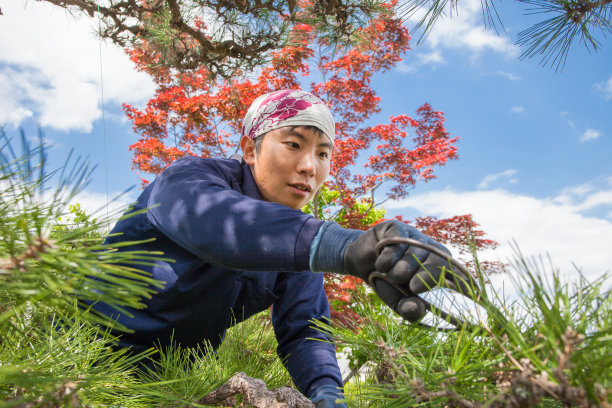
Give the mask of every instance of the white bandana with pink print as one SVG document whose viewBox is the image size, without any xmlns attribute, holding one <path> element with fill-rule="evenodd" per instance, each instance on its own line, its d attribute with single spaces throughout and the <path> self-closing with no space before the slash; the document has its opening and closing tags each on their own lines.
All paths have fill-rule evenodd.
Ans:
<svg viewBox="0 0 612 408">
<path fill-rule="evenodd" d="M 242 135 L 254 138 L 273 130 L 287 126 L 314 126 L 326 134 L 333 143 L 335 134 L 335 123 L 332 115 L 326 104 L 317 97 L 307 92 L 296 90 L 281 90 L 260 96 L 252 103 L 244 118 L 242 129 Z"/>
</svg>

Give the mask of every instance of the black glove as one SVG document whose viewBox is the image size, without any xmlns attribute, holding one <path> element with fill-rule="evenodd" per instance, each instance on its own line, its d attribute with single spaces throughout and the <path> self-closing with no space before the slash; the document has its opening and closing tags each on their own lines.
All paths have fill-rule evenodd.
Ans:
<svg viewBox="0 0 612 408">
<path fill-rule="evenodd" d="M 388 238 L 410 238 L 435 247 L 450 257 L 448 249 L 411 226 L 394 220 L 381 223 L 365 231 L 343 229 L 334 223 L 328 222 L 323 225 L 312 244 L 310 256 L 310 266 L 312 271 L 346 274 L 356 276 L 368 282 L 370 273 L 375 272 L 383 273 L 392 284 L 382 279 L 373 279 L 374 289 L 383 302 L 405 319 L 414 322 L 420 319 L 426 312 L 425 303 L 416 296 L 431 289 L 437 285 L 440 279 L 443 267 L 449 267 L 448 259 L 417 247 L 404 244 L 393 244 L 385 246 L 378 256 L 376 249 L 379 242 Z M 460 290 L 466 290 L 469 279 L 456 270 L 446 275 L 446 284 Z M 404 293 L 400 292 L 392 285 L 400 285 Z"/>
<path fill-rule="evenodd" d="M 449 268 L 449 260 L 423 249 L 405 244 L 392 244 L 384 246 L 377 256 L 376 249 L 379 242 L 389 238 L 409 238 L 435 247 L 450 257 L 450 251 L 445 247 L 419 231 L 415 228 L 399 221 L 392 220 L 383 222 L 369 229 L 355 240 L 347 245 L 344 255 L 344 269 L 346 273 L 359 277 L 367 282 L 371 272 L 376 271 L 385 275 L 391 283 L 383 279 L 374 279 L 372 283 L 376 292 L 383 302 L 405 319 L 414 322 L 422 318 L 426 311 L 425 303 L 416 296 L 435 287 L 440 279 L 443 267 Z M 392 284 L 402 287 L 404 293 L 397 290 Z"/>
</svg>

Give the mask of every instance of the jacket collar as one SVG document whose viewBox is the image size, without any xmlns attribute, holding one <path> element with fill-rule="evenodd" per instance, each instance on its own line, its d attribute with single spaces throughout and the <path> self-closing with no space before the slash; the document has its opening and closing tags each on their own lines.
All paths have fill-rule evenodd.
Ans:
<svg viewBox="0 0 612 408">
<path fill-rule="evenodd" d="M 231 158 L 239 161 L 242 169 L 242 193 L 250 197 L 258 199 L 263 201 L 263 199 L 255 181 L 249 165 L 245 163 L 241 155 L 236 154 L 231 156 Z"/>
</svg>

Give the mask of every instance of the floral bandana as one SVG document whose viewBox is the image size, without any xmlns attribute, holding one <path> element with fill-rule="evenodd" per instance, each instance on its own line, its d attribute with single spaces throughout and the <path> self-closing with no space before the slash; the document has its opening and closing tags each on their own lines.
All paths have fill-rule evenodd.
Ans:
<svg viewBox="0 0 612 408">
<path fill-rule="evenodd" d="M 313 126 L 324 132 L 333 143 L 335 134 L 335 123 L 332 115 L 325 103 L 315 96 L 307 92 L 296 90 L 281 90 L 260 96 L 250 106 L 244 118 L 242 129 L 242 135 L 254 138 L 281 127 L 292 126 Z"/>
</svg>

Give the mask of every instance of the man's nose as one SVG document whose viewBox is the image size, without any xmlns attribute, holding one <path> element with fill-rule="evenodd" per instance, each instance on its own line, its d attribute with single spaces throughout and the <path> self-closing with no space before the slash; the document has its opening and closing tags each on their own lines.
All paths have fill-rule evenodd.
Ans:
<svg viewBox="0 0 612 408">
<path fill-rule="evenodd" d="M 306 174 L 310 176 L 315 174 L 315 153 L 304 153 L 300 158 L 297 169 L 300 174 Z"/>
</svg>

